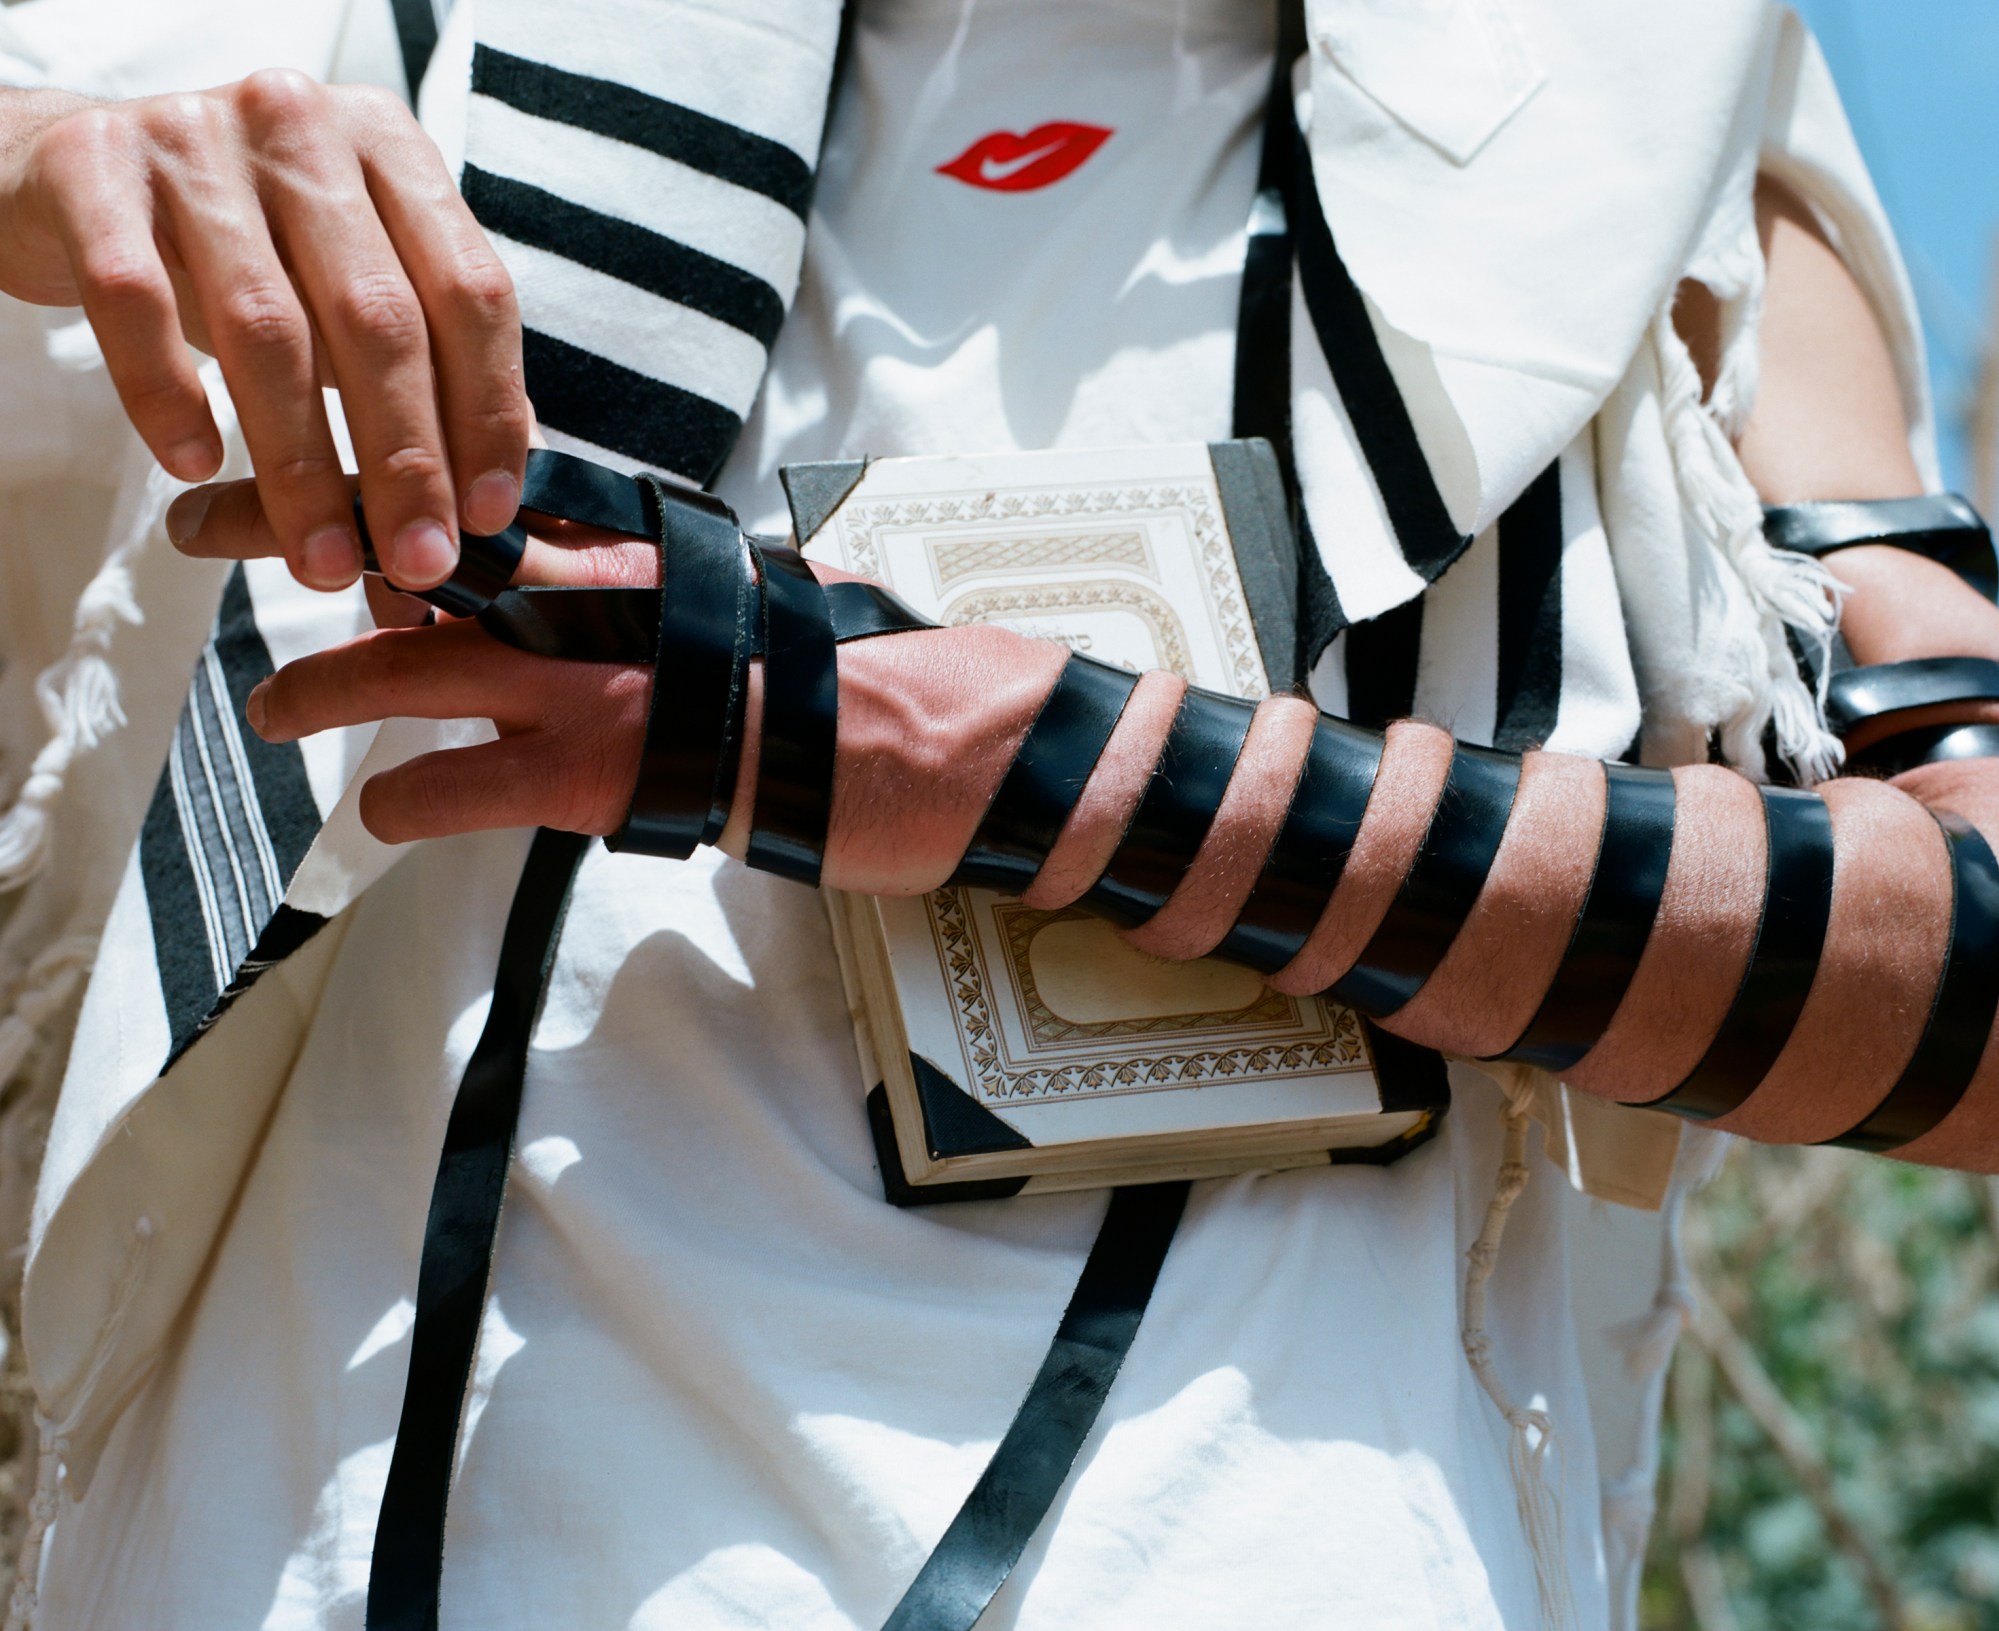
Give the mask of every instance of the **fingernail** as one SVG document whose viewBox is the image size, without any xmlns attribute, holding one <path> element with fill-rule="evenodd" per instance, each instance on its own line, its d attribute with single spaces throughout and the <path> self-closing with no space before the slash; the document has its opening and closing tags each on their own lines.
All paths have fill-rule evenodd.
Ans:
<svg viewBox="0 0 1999 1631">
<path fill-rule="evenodd" d="M 166 513 L 165 524 L 170 541 L 177 547 L 184 547 L 195 538 L 218 490 L 212 486 L 200 486 L 181 494 L 171 503 Z"/>
<path fill-rule="evenodd" d="M 246 718 L 253 729 L 260 737 L 264 735 L 266 723 L 266 698 L 269 682 L 265 680 L 256 685 L 247 697 L 245 707 Z"/>
<path fill-rule="evenodd" d="M 178 442 L 168 449 L 163 462 L 169 473 L 182 480 L 196 482 L 208 480 L 218 471 L 222 457 L 221 450 L 207 438 L 197 437 Z"/>
<path fill-rule="evenodd" d="M 337 525 L 329 525 L 312 533 L 305 541 L 301 557 L 301 576 L 310 586 L 326 589 L 341 589 L 353 581 L 362 567 L 358 540 L 350 529 Z"/>
<path fill-rule="evenodd" d="M 459 554 L 446 529 L 437 521 L 425 520 L 409 524 L 396 535 L 391 580 L 400 587 L 426 588 L 444 580 L 455 568 Z"/>
<path fill-rule="evenodd" d="M 476 534 L 489 535 L 499 532 L 511 523 L 519 507 L 519 485 L 511 474 L 505 471 L 490 471 L 476 479 L 465 494 L 463 517 L 467 530 Z"/>
</svg>

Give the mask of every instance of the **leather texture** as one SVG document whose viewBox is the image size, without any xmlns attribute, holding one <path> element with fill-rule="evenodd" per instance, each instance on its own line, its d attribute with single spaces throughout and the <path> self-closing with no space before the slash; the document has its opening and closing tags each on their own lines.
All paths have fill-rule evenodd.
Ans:
<svg viewBox="0 0 1999 1631">
<path fill-rule="evenodd" d="M 748 663 L 747 636 L 756 602 L 743 535 L 726 508 L 686 505 L 679 494 L 654 484 L 662 552 L 655 676 L 639 772 L 625 823 L 609 847 L 668 858 L 684 858 L 719 835 L 726 818 L 736 769 L 734 746 L 744 703 Z"/>
<path fill-rule="evenodd" d="M 1102 661 L 1071 653 L 985 814 L 971 844 L 953 876 L 953 882 L 1021 894 L 1032 884 L 1104 750 L 1137 682 L 1137 676 Z"/>
<path fill-rule="evenodd" d="M 1926 1029 L 1909 1064 L 1881 1104 L 1851 1131 L 1827 1142 L 1874 1153 L 1888 1153 L 1931 1131 L 1955 1108 L 1969 1088 L 1990 1039 L 1995 1013 L 1999 1013 L 1999 866 L 1988 843 L 1977 830 L 1953 815 L 1939 815 L 1950 849 L 1954 890 L 1952 931 L 1944 969 Z"/>
<path fill-rule="evenodd" d="M 1675 786 L 1670 772 L 1607 763 L 1605 822 L 1592 882 L 1569 947 L 1534 1018 L 1517 1041 L 1501 1056 L 1560 1073 L 1580 1060 L 1608 1028 L 1630 984 L 1647 943 L 1663 893 L 1671 852 L 1675 819 Z"/>
<path fill-rule="evenodd" d="M 1113 1190 L 1103 1223 L 1042 1365 L 992 1459 L 919 1573 L 884 1624 L 884 1631 L 970 1631 L 998 1591 L 1056 1498 L 1099 1414 L 1135 1337 L 1191 1188 L 1180 1181 Z"/>
<path fill-rule="evenodd" d="M 1767 886 L 1757 941 L 1733 1003 L 1706 1055 L 1685 1082 L 1651 1105 L 1694 1120 L 1709 1120 L 1737 1109 L 1766 1077 L 1794 1031 L 1817 971 L 1830 917 L 1834 872 L 1833 834 L 1829 809 L 1816 795 L 1794 789 L 1762 787 L 1768 841 Z"/>
<path fill-rule="evenodd" d="M 1955 656 L 1926 658 L 1846 669 L 1834 674 L 1828 683 L 1826 709 L 1827 722 L 1837 734 L 1845 735 L 1862 722 L 1927 707 L 1999 700 L 1999 662 L 1982 658 Z"/>
<path fill-rule="evenodd" d="M 1138 927 L 1155 916 L 1189 869 L 1216 817 L 1256 710 L 1256 703 L 1189 686 L 1144 793 L 1120 843 L 1100 878 L 1081 899 L 1089 908 L 1127 928 Z"/>
<path fill-rule="evenodd" d="M 1843 772 L 1885 778 L 1896 776 L 1921 764 L 1999 757 L 1999 723 L 1936 724 L 1903 732 L 1870 744 L 1866 749 L 1849 755 Z"/>
<path fill-rule="evenodd" d="M 1384 743 L 1380 735 L 1323 715 L 1316 724 L 1297 788 L 1262 871 L 1217 953 L 1270 973 L 1282 968 L 1301 951 L 1337 886 L 1360 828 L 1380 764 Z"/>
<path fill-rule="evenodd" d="M 479 1335 L 496 1235 L 525 1079 L 527 1053 L 578 866 L 591 840 L 543 829 L 536 834 L 507 918 L 489 1013 L 452 1105 L 424 1232 L 404 1400 L 376 1529 L 365 1616 L 366 1631 L 436 1631 L 443 1539 L 462 1405 Z"/>
<path fill-rule="evenodd" d="M 1447 953 L 1483 888 L 1509 818 L 1522 767 L 1518 756 L 1458 744 L 1427 834 L 1394 900 L 1354 967 L 1330 989 L 1335 999 L 1374 1019 L 1389 1017 L 1413 998 Z"/>
<path fill-rule="evenodd" d="M 763 588 L 763 706 L 754 816 L 746 854 L 748 864 L 815 888 L 819 883 L 826 845 L 834 779 L 838 693 L 834 634 L 824 593 L 803 557 L 781 544 L 755 544 Z"/>
<path fill-rule="evenodd" d="M 1923 555 L 1950 568 L 1988 600 L 1999 594 L 1999 566 L 1988 527 L 1968 500 L 1954 493 L 1886 500 L 1813 502 L 1764 509 L 1764 535 L 1773 545 L 1817 556 L 1861 544 L 1888 545 Z"/>
</svg>

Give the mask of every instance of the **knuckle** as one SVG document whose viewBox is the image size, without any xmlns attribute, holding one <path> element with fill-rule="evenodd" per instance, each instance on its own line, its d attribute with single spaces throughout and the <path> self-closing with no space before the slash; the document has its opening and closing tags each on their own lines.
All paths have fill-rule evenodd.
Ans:
<svg viewBox="0 0 1999 1631">
<path fill-rule="evenodd" d="M 171 292 L 162 270 L 133 251 L 132 246 L 107 244 L 94 249 L 86 258 L 77 276 L 85 297 L 103 306 L 161 308 L 171 305 Z"/>
<path fill-rule="evenodd" d="M 422 487 L 437 484 L 445 478 L 447 466 L 441 450 L 433 446 L 412 443 L 398 447 L 368 460 L 369 467 L 394 487 Z"/>
<path fill-rule="evenodd" d="M 235 89 L 237 107 L 247 119 L 264 128 L 275 128 L 309 121 L 321 115 L 325 104 L 324 89 L 307 74 L 294 68 L 274 67 L 256 71 L 239 82 Z"/>
<path fill-rule="evenodd" d="M 302 310 L 290 292 L 271 283 L 251 281 L 229 292 L 223 303 L 221 328 L 240 344 L 260 350 L 282 350 L 303 349 L 310 339 Z"/>
<path fill-rule="evenodd" d="M 341 473 L 337 457 L 330 453 L 306 450 L 284 452 L 259 462 L 259 479 L 275 484 L 280 490 L 291 491 L 316 486 L 331 479 L 338 479 Z"/>
<path fill-rule="evenodd" d="M 401 353 L 416 350 L 427 343 L 423 312 L 407 282 L 397 275 L 384 271 L 364 274 L 349 280 L 337 299 L 336 318 L 345 331 L 373 350 Z"/>
<path fill-rule="evenodd" d="M 156 147 L 169 155 L 184 158 L 213 151 L 225 135 L 226 117 L 222 106 L 211 96 L 189 91 L 159 97 L 147 103 L 143 115 L 145 134 Z"/>
<path fill-rule="evenodd" d="M 383 87 L 368 85 L 334 87 L 332 94 L 339 109 L 364 128 L 378 131 L 415 125 L 413 115 L 401 97 Z"/>
<path fill-rule="evenodd" d="M 482 249 L 461 256 L 449 277 L 448 297 L 455 308 L 466 318 L 484 328 L 501 330 L 517 320 L 517 304 L 515 286 L 508 271 L 498 257 Z"/>
</svg>

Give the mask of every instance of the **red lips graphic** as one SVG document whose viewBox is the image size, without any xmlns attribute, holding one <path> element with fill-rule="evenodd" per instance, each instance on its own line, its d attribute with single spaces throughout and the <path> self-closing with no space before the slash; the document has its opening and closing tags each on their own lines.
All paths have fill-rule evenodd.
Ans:
<svg viewBox="0 0 1999 1631">
<path fill-rule="evenodd" d="M 937 167 L 938 172 L 970 185 L 994 191 L 1019 192 L 1044 188 L 1076 171 L 1114 132 L 1109 128 L 1081 123 L 1060 121 L 1043 124 L 1021 135 L 999 130 L 984 136 L 951 161 Z"/>
</svg>

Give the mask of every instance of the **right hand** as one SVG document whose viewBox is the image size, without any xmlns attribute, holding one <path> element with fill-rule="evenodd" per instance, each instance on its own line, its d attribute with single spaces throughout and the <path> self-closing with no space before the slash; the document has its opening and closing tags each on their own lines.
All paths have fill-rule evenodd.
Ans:
<svg viewBox="0 0 1999 1631">
<path fill-rule="evenodd" d="M 318 387 L 340 386 L 359 465 L 367 520 L 390 578 L 408 588 L 430 588 L 454 570 L 459 532 L 496 533 L 514 517 L 532 420 L 522 381 L 520 325 L 511 282 L 432 144 L 395 96 L 372 88 L 323 87 L 298 72 L 272 69 L 219 89 L 103 104 L 59 93 L 0 93 L 0 291 L 32 303 L 82 307 L 100 341 L 111 378 L 137 431 L 170 474 L 203 482 L 220 470 L 223 446 L 185 339 L 218 358 L 248 443 L 263 513 L 296 577 L 313 588 L 342 588 L 361 570 L 349 481 L 342 473 Z M 192 530 L 202 494 L 180 499 L 169 531 Z"/>
</svg>

